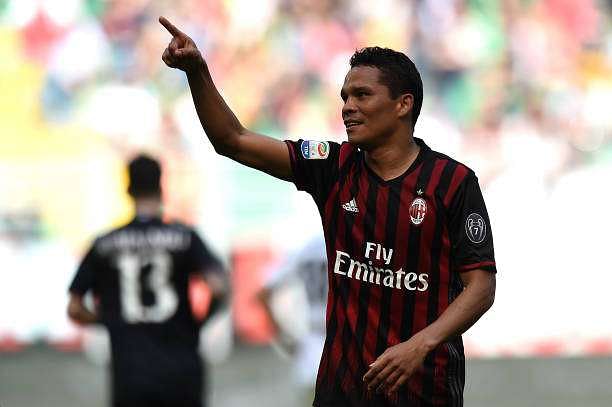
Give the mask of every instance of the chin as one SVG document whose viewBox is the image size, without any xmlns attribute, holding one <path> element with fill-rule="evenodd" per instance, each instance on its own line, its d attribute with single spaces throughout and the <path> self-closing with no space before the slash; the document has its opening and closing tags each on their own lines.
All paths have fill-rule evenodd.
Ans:
<svg viewBox="0 0 612 407">
<path fill-rule="evenodd" d="M 357 132 L 347 132 L 347 138 L 349 143 L 358 147 L 362 149 L 368 145 L 368 137 Z"/>
</svg>

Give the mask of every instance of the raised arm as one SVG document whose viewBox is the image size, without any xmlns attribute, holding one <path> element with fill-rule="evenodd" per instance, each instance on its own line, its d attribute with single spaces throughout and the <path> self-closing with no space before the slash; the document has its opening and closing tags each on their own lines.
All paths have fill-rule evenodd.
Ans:
<svg viewBox="0 0 612 407">
<path fill-rule="evenodd" d="M 186 73 L 193 100 L 201 125 L 216 151 L 221 154 L 248 166 L 265 172 L 279 178 L 290 181 L 292 177 L 288 148 L 284 142 L 252 132 L 244 127 L 225 102 L 218 91 L 211 76 L 206 62 L 192 39 L 176 27 L 164 17 L 160 17 L 159 21 L 173 37 L 163 54 L 162 59 L 169 67 L 180 69 Z"/>
</svg>

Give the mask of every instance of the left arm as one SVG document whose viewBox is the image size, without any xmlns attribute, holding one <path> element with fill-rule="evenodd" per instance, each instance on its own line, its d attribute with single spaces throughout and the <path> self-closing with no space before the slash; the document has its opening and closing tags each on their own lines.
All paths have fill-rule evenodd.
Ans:
<svg viewBox="0 0 612 407">
<path fill-rule="evenodd" d="M 363 378 L 367 385 L 369 391 L 386 391 L 389 395 L 395 392 L 413 373 L 424 361 L 427 355 L 446 340 L 461 334 L 471 327 L 493 304 L 495 295 L 496 279 L 494 273 L 479 269 L 460 273 L 465 288 L 461 293 L 440 316 L 437 320 L 406 341 L 389 348 L 374 361 Z"/>
<path fill-rule="evenodd" d="M 68 315 L 72 321 L 83 325 L 87 325 L 92 324 L 98 322 L 98 317 L 96 313 L 88 308 L 84 303 L 83 298 L 81 295 L 75 293 L 71 293 L 67 310 Z"/>
<path fill-rule="evenodd" d="M 229 297 L 229 284 L 227 276 L 223 273 L 219 272 L 209 272 L 204 275 L 204 279 L 211 291 L 211 299 L 207 316 L 206 315 L 206 320 L 210 319 L 216 312 L 218 312 L 227 301 Z"/>
</svg>

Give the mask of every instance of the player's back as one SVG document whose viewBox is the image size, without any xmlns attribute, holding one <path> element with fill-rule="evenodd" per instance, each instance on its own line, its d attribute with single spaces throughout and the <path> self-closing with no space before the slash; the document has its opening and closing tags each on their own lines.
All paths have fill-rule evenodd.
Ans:
<svg viewBox="0 0 612 407">
<path fill-rule="evenodd" d="M 180 224 L 168 224 L 157 218 L 136 217 L 132 222 L 97 239 L 94 245 L 84 260 L 73 284 L 77 291 L 81 280 L 92 279 L 82 284 L 91 286 L 95 297 L 100 320 L 107 328 L 110 334 L 112 355 L 113 385 L 115 394 L 137 394 L 139 389 L 163 393 L 169 388 L 183 388 L 187 385 L 197 387 L 201 385 L 202 367 L 197 351 L 200 323 L 192 316 L 188 295 L 190 275 L 211 265 L 215 261 L 193 229 Z"/>
</svg>

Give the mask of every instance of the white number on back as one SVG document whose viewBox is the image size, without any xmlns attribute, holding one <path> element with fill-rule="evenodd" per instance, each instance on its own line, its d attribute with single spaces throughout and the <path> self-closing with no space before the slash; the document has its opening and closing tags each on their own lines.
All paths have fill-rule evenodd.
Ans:
<svg viewBox="0 0 612 407">
<path fill-rule="evenodd" d="M 120 293 L 122 318 L 128 323 L 151 322 L 161 323 L 173 316 L 178 306 L 178 297 L 170 281 L 172 271 L 170 254 L 162 251 L 136 253 L 128 252 L 121 253 L 117 262 L 120 278 Z M 147 279 L 143 282 L 155 297 L 153 305 L 143 305 L 141 299 L 142 288 L 141 283 L 141 273 L 146 267 L 150 267 L 150 272 Z"/>
</svg>

